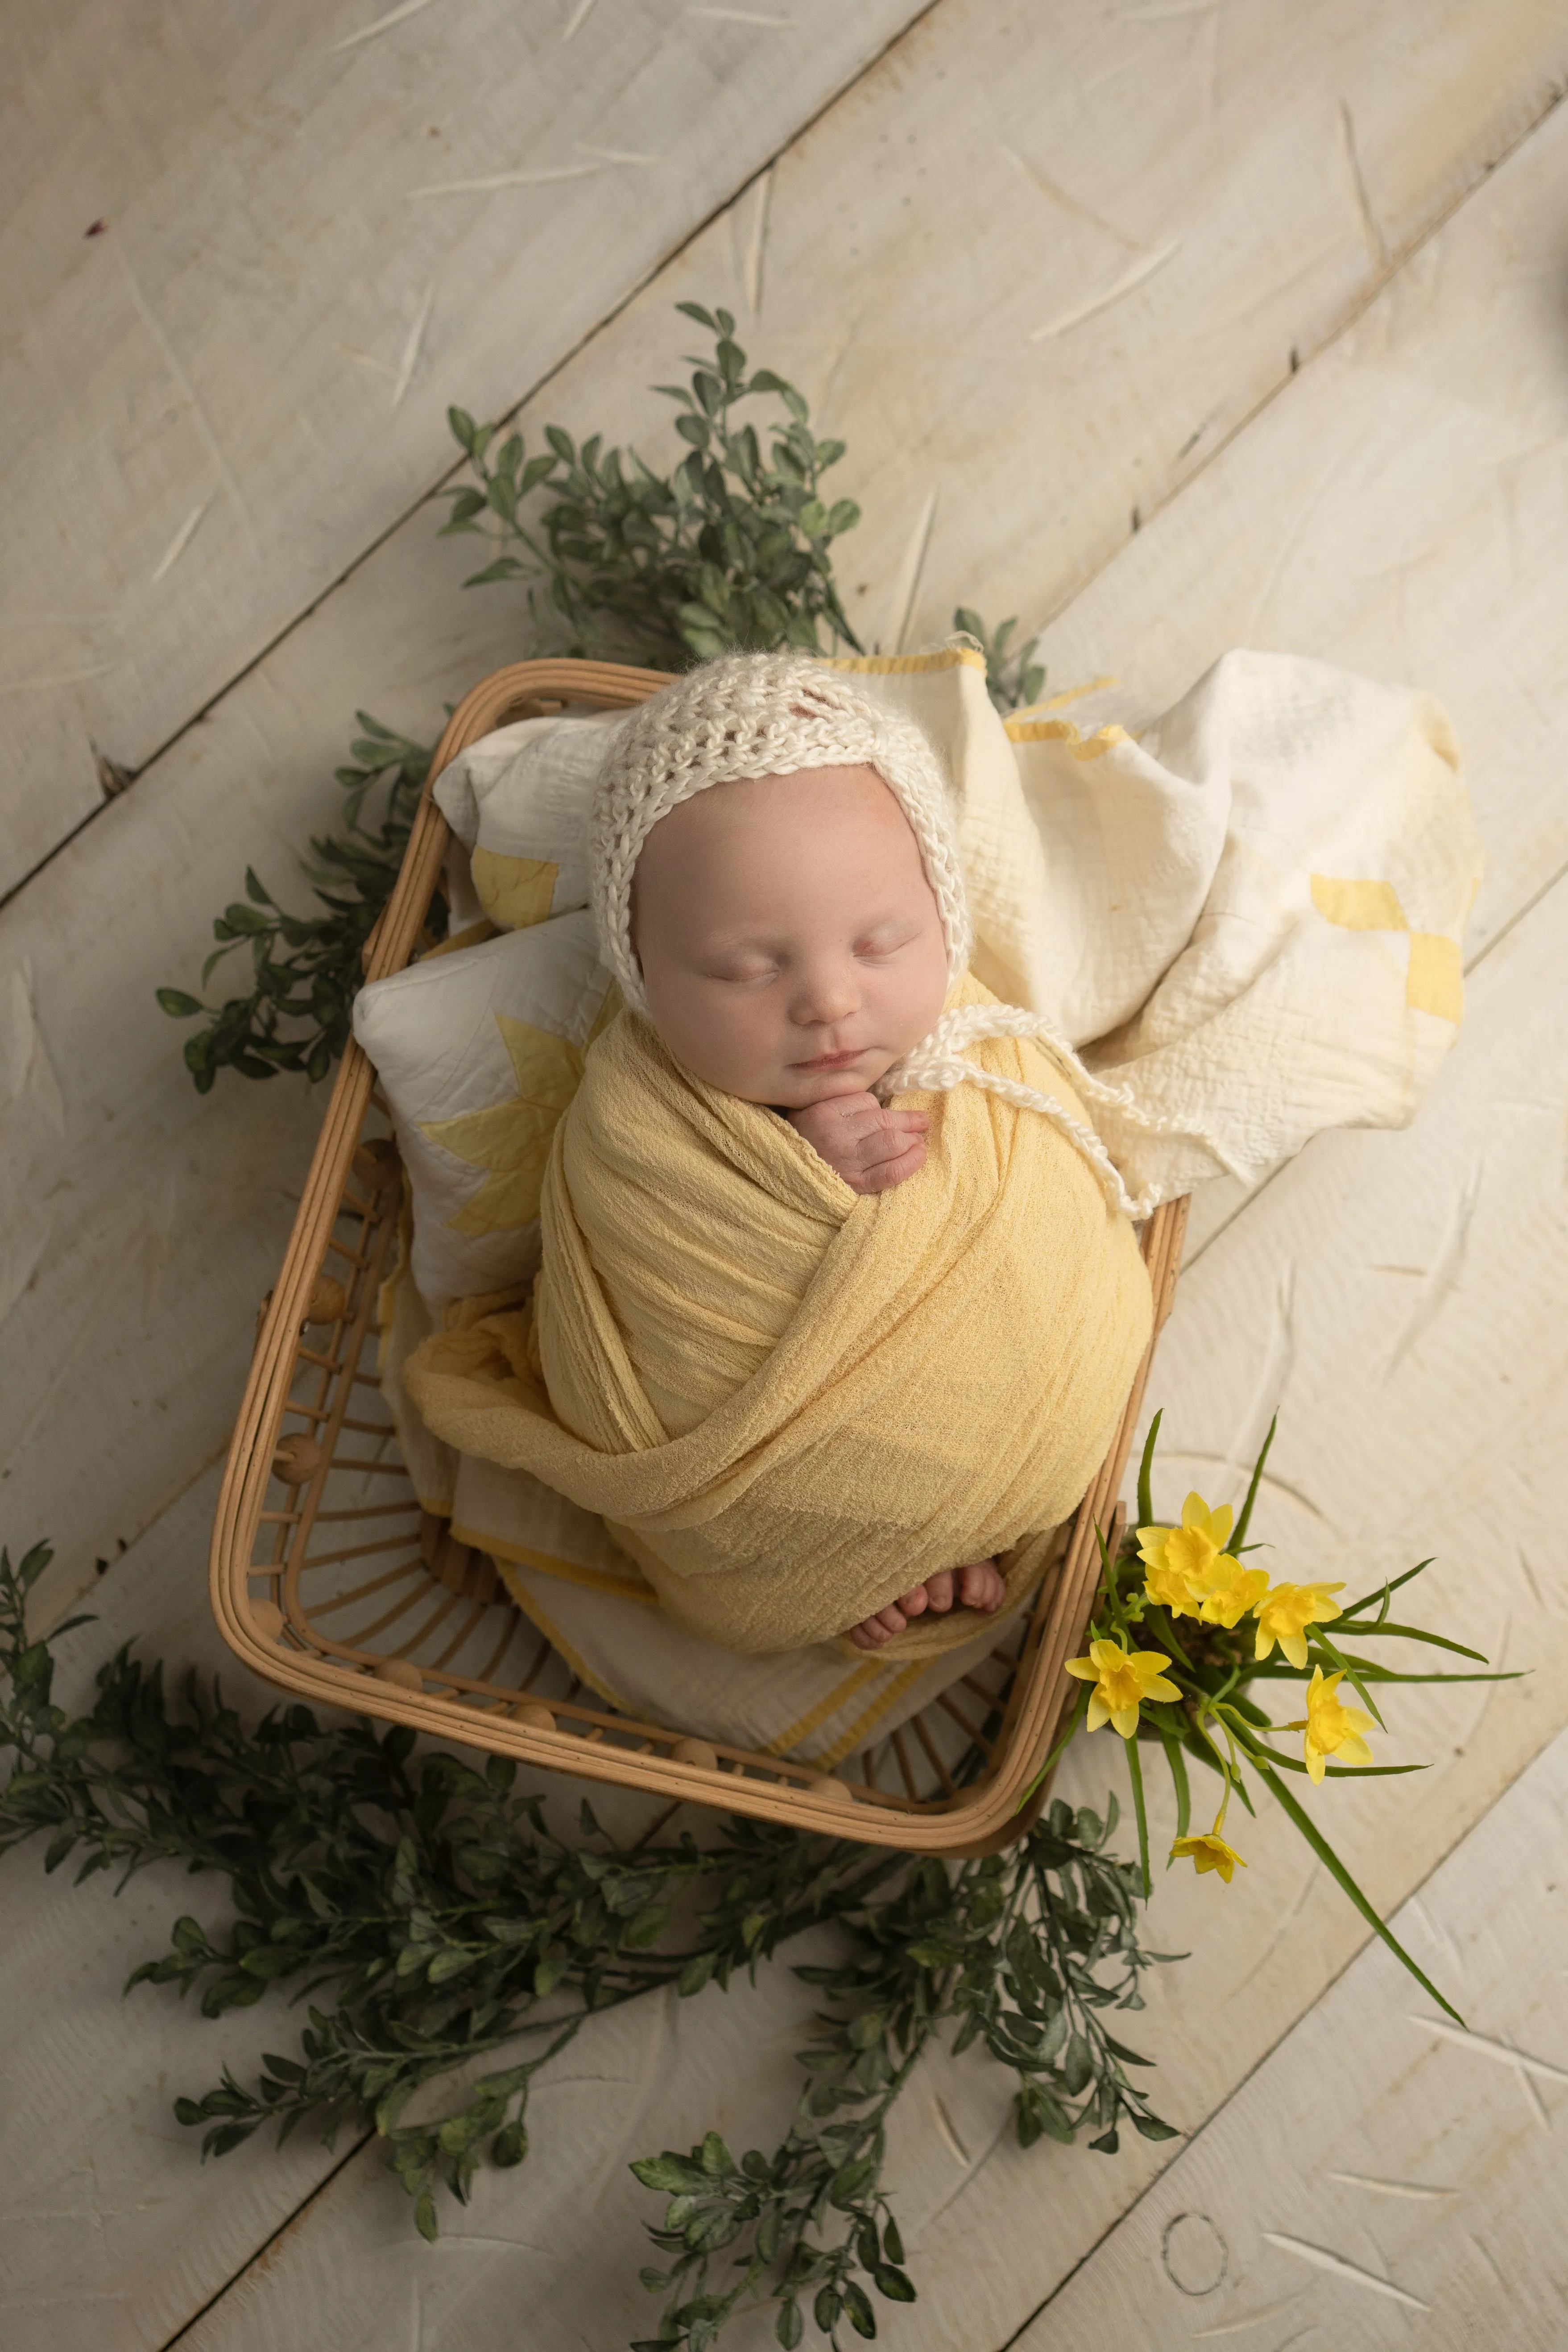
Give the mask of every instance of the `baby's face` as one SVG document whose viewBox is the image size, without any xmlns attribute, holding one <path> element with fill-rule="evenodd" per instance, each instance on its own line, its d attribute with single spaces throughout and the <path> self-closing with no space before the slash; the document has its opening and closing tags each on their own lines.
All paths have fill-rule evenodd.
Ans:
<svg viewBox="0 0 1568 2352">
<path fill-rule="evenodd" d="M 790 1110 L 869 1088 L 935 1024 L 948 989 L 946 939 L 914 836 L 895 796 L 873 768 L 819 769 L 712 786 L 676 807 L 651 830 L 638 858 L 633 893 L 633 936 L 656 1028 L 674 1055 L 703 1081 L 742 1098 Z"/>
</svg>

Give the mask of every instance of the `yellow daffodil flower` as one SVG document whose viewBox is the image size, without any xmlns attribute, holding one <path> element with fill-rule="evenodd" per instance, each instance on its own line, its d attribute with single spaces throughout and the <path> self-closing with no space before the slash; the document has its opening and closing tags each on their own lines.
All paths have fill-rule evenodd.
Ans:
<svg viewBox="0 0 1568 2352">
<path fill-rule="evenodd" d="M 1218 1835 L 1216 1832 L 1175 1840 L 1171 1850 L 1171 1858 L 1186 1857 L 1192 1858 L 1198 1874 L 1215 1870 L 1227 1885 L 1231 1881 L 1235 1865 L 1247 1866 L 1245 1860 Z"/>
<path fill-rule="evenodd" d="M 1129 1653 L 1121 1642 L 1109 1639 L 1091 1641 L 1089 1656 L 1066 1662 L 1067 1674 L 1095 1685 L 1089 1702 L 1087 1726 L 1091 1732 L 1108 1720 L 1123 1738 L 1131 1738 L 1137 1727 L 1141 1704 L 1145 1700 L 1179 1699 L 1179 1688 L 1159 1671 L 1171 1662 L 1164 1654 L 1152 1651 Z"/>
<path fill-rule="evenodd" d="M 1201 1595 L 1196 1613 L 1202 1621 L 1233 1630 L 1242 1616 L 1262 1601 L 1269 1582 L 1266 1570 L 1244 1568 L 1233 1556 L 1223 1552 L 1215 1560 L 1209 1578 L 1192 1588 L 1195 1596 Z"/>
<path fill-rule="evenodd" d="M 1343 1582 L 1299 1585 L 1284 1584 L 1274 1587 L 1254 1610 L 1258 1622 L 1254 1655 L 1260 1661 L 1268 1656 L 1277 1640 L 1287 1661 L 1299 1671 L 1304 1671 L 1309 1658 L 1304 1630 L 1313 1623 L 1331 1622 L 1341 1616 L 1341 1607 L 1328 1597 L 1344 1589 Z"/>
<path fill-rule="evenodd" d="M 1222 1838 L 1233 1785 L 1238 1785 L 1235 1742 L 1228 1725 L 1219 1717 L 1215 1718 L 1224 1733 L 1229 1755 L 1220 1804 L 1209 1834 L 1178 1837 L 1172 1845 L 1169 1861 L 1182 1857 L 1193 1859 L 1197 1874 L 1217 1870 L 1226 1885 L 1230 1884 L 1236 1865 L 1246 1867 L 1245 1860 Z M 1206 1703 L 1200 1708 L 1196 1727 L 1203 1732 Z"/>
<path fill-rule="evenodd" d="M 1194 1491 L 1186 1496 L 1179 1528 L 1151 1526 L 1138 1529 L 1139 1555 L 1145 1568 L 1147 1596 L 1177 1615 L 1204 1615 L 1204 1600 L 1244 1574 L 1239 1562 L 1224 1549 L 1232 1529 L 1234 1515 L 1229 1506 L 1213 1511 Z M 1238 1606 L 1235 1616 L 1209 1616 L 1208 1621 L 1231 1624 L 1258 1600 L 1258 1592 Z"/>
<path fill-rule="evenodd" d="M 1370 1765 L 1373 1755 L 1362 1734 L 1372 1727 L 1373 1718 L 1362 1710 L 1342 1705 L 1335 1695 L 1342 1675 L 1342 1669 L 1325 1678 L 1318 1666 L 1307 1692 L 1308 1717 L 1285 1725 L 1285 1729 L 1304 1731 L 1305 1763 L 1309 1775 L 1315 1783 L 1322 1781 L 1329 1755 L 1337 1755 L 1349 1765 Z"/>
</svg>

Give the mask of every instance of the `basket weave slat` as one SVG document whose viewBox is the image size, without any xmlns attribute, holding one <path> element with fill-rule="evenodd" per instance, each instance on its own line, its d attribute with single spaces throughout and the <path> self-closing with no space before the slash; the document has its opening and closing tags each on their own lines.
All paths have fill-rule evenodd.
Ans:
<svg viewBox="0 0 1568 2352">
<path fill-rule="evenodd" d="M 984 1669 L 837 1772 L 707 1741 L 673 1724 L 632 1719 L 597 1704 L 498 1590 L 492 1567 L 424 1523 L 374 1372 L 377 1294 L 395 1244 L 401 1178 L 378 1192 L 358 1148 L 387 1129 L 368 1060 L 351 1041 L 336 1077 L 283 1264 L 264 1314 L 220 1496 L 211 1553 L 211 1601 L 223 1638 L 248 1666 L 289 1691 L 548 1769 L 880 1845 L 958 1856 L 998 1850 L 1033 1822 L 1047 1795 L 1045 1783 L 1022 1801 L 1077 1693 L 1062 1666 L 1082 1642 L 1100 1573 L 1098 1530 L 1110 1533 L 1156 1339 L 1172 1304 L 1185 1222 L 1184 1201 L 1156 1210 L 1142 1234 L 1155 1304 L 1154 1331 L 1109 1453 L 1077 1516 L 1059 1569 Z M 455 710 L 432 763 L 432 778 L 460 750 L 512 719 L 570 705 L 630 708 L 667 681 L 657 672 L 563 659 L 517 664 L 483 680 Z M 450 835 L 426 787 L 397 882 L 366 950 L 368 978 L 400 971 L 415 953 Z M 285 1430 L 314 1440 L 321 1459 L 293 1486 L 274 1475 Z M 323 1330 L 305 1326 L 316 1281 L 324 1270 L 344 1286 L 344 1312 Z"/>
</svg>

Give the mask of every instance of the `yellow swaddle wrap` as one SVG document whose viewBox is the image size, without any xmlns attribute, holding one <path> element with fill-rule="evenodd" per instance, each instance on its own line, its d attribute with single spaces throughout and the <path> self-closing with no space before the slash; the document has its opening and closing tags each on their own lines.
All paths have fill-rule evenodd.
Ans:
<svg viewBox="0 0 1568 2352">
<path fill-rule="evenodd" d="M 1131 1225 L 1107 1201 L 1098 1174 L 1048 1118 L 970 1085 L 910 1100 L 931 1112 L 927 1166 L 881 1195 L 858 1196 L 776 1113 L 703 1086 L 671 1058 L 648 1024 L 626 1012 L 591 1050 L 580 1089 L 556 1133 L 542 1204 L 544 1255 L 532 1306 L 428 1339 L 405 1367 L 406 1390 L 432 1432 L 462 1453 L 527 1472 L 605 1519 L 679 1623 L 737 1652 L 783 1651 L 830 1639 L 938 1570 L 998 1553 L 1013 1606 L 1038 1580 L 1056 1527 L 1078 1504 L 1104 1454 L 1152 1327 L 1149 1286 Z M 1074 1117 L 1089 1122 L 1056 1062 L 1033 1039 L 997 1038 L 972 1047 L 980 1067 L 1051 1094 Z M 879 1654 L 920 1657 L 974 1638 L 973 1612 L 919 1618 Z M 957 1003 L 995 1001 L 965 977 Z"/>
</svg>

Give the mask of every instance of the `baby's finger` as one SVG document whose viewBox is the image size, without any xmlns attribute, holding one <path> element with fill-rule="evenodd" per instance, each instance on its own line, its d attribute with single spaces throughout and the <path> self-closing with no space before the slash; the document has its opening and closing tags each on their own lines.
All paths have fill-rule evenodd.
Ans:
<svg viewBox="0 0 1568 2352">
<path fill-rule="evenodd" d="M 814 1108 L 818 1117 L 836 1126 L 842 1131 L 857 1136 L 881 1127 L 886 1121 L 882 1108 L 868 1092 L 832 1098 Z"/>
<path fill-rule="evenodd" d="M 929 1600 L 929 1605 L 933 1612 L 945 1612 L 953 1605 L 953 1573 L 950 1571 L 939 1571 L 927 1580 L 926 1591 Z"/>
<path fill-rule="evenodd" d="M 922 1583 L 900 1598 L 898 1604 L 907 1617 L 914 1617 L 923 1612 L 928 1605 L 928 1589 Z"/>
<path fill-rule="evenodd" d="M 862 1650 L 873 1650 L 879 1647 L 889 1636 L 874 1620 L 855 1625 L 849 1631 L 849 1638 L 856 1646 Z"/>
<path fill-rule="evenodd" d="M 918 1139 L 893 1159 L 882 1160 L 861 1169 L 857 1175 L 847 1178 L 854 1190 L 866 1194 L 877 1193 L 893 1187 L 916 1173 L 924 1166 L 927 1155 L 925 1144 Z"/>
<path fill-rule="evenodd" d="M 868 1129 L 854 1139 L 853 1149 L 856 1156 L 862 1165 L 869 1165 L 900 1156 L 916 1145 L 923 1146 L 923 1135 L 917 1130 L 905 1131 L 879 1119 L 875 1126 Z"/>
</svg>

